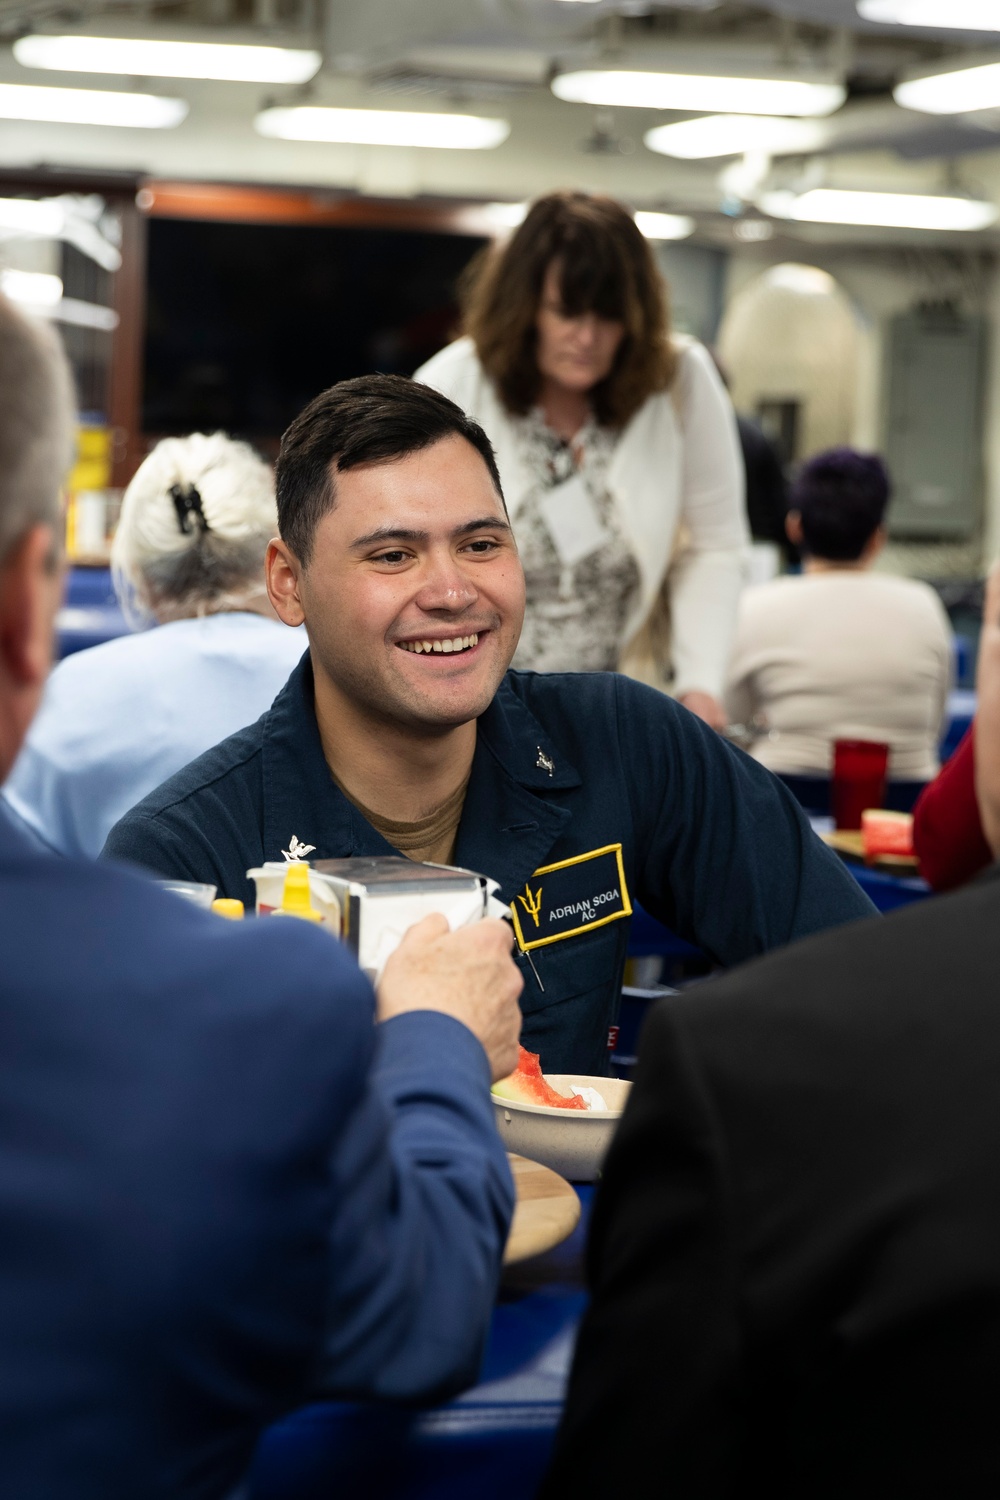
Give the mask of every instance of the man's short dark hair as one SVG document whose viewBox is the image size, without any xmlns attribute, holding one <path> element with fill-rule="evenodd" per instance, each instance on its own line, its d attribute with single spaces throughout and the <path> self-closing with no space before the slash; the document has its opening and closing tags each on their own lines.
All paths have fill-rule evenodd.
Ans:
<svg viewBox="0 0 1000 1500">
<path fill-rule="evenodd" d="M 833 561 L 857 561 L 883 520 L 891 489 L 889 474 L 882 460 L 876 455 L 864 454 L 847 447 L 838 447 L 816 455 L 803 466 L 792 489 L 789 507 L 800 514 L 805 552 L 817 558 Z"/>
<path fill-rule="evenodd" d="M 506 507 L 492 446 L 481 426 L 465 414 L 459 406 L 429 386 L 395 375 L 374 374 L 343 381 L 322 392 L 300 413 L 283 435 L 275 473 L 279 534 L 304 565 L 310 562 L 316 527 L 335 502 L 335 472 L 370 463 L 391 461 L 421 450 L 450 435 L 462 436 L 481 455 L 506 513 Z"/>
</svg>

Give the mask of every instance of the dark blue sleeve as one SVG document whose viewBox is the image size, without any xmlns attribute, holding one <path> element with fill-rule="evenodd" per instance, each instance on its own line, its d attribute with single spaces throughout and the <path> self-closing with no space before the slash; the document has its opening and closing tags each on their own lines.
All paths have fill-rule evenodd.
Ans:
<svg viewBox="0 0 1000 1500">
<path fill-rule="evenodd" d="M 481 1044 L 463 1024 L 442 1014 L 423 1010 L 398 1016 L 378 1028 L 370 1087 L 335 1150 L 333 1170 L 336 1211 L 330 1238 L 330 1292 L 327 1341 L 319 1381 L 327 1394 L 398 1398 L 442 1397 L 472 1382 L 477 1376 L 499 1277 L 501 1255 L 513 1208 L 512 1181 L 489 1101 L 489 1068 Z"/>
<path fill-rule="evenodd" d="M 160 878 L 217 883 L 218 870 L 210 867 L 182 834 L 162 820 L 140 816 L 131 811 L 110 829 L 99 858 L 136 866 Z"/>
<path fill-rule="evenodd" d="M 620 677 L 617 684 L 620 745 L 635 829 L 638 873 L 635 895 L 661 921 L 729 966 L 819 930 L 875 914 L 875 909 L 837 856 L 813 833 L 804 812 L 780 780 L 672 700 Z"/>
<path fill-rule="evenodd" d="M 110 830 L 100 857 L 141 867 L 159 877 L 215 884 L 219 896 L 241 899 L 249 910 L 255 902 L 255 889 L 245 872 L 263 862 L 261 834 L 263 815 L 246 777 L 234 774 L 221 783 L 198 790 L 195 794 L 159 805 L 160 789 L 123 816 Z"/>
</svg>

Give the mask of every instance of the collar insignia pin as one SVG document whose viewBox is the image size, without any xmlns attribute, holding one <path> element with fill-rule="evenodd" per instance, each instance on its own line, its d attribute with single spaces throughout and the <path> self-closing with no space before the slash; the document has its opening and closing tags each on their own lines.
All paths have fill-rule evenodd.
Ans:
<svg viewBox="0 0 1000 1500">
<path fill-rule="evenodd" d="M 289 849 L 281 851 L 286 862 L 302 862 L 309 854 L 315 850 L 316 846 L 311 845 L 300 842 L 297 836 L 293 834 L 290 840 Z"/>
<path fill-rule="evenodd" d="M 550 777 L 554 774 L 555 762 L 538 746 L 538 754 L 535 766 L 546 771 Z"/>
</svg>

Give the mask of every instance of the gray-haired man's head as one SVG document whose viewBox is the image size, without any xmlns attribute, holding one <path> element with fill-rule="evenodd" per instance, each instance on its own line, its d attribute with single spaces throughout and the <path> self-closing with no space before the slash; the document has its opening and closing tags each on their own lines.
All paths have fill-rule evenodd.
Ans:
<svg viewBox="0 0 1000 1500">
<path fill-rule="evenodd" d="M 58 526 L 60 515 L 60 491 L 72 460 L 74 432 L 74 403 L 71 374 L 57 338 L 49 327 L 32 323 L 0 295 L 0 564 L 31 526 L 42 523 Z"/>
</svg>

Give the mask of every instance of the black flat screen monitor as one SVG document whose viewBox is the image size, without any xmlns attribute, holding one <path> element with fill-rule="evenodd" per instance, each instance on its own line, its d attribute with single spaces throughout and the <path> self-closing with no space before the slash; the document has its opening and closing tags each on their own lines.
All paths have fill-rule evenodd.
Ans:
<svg viewBox="0 0 1000 1500">
<path fill-rule="evenodd" d="M 248 223 L 152 218 L 148 224 L 147 303 L 142 412 L 143 431 L 157 435 L 219 430 L 255 439 L 276 439 L 310 399 L 337 380 L 375 371 L 409 374 L 454 336 L 457 321 L 456 282 L 463 268 L 485 241 L 474 236 L 403 229 Z"/>
</svg>

